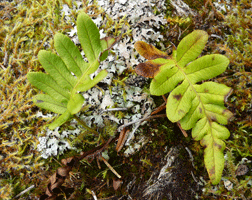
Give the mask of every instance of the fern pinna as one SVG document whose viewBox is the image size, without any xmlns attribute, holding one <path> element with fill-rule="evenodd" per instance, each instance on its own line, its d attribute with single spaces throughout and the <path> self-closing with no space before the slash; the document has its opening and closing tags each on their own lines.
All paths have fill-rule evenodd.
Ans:
<svg viewBox="0 0 252 200">
<path fill-rule="evenodd" d="M 176 51 L 175 49 L 171 57 L 165 53 L 146 43 L 141 41 L 135 42 L 135 47 L 139 54 L 149 60 L 144 63 L 140 63 L 136 68 L 136 72 L 140 75 L 147 77 L 153 78 L 150 85 L 150 94 L 159 96 L 170 92 L 166 105 L 166 114 L 169 120 L 173 122 L 179 122 L 184 130 L 192 129 L 192 137 L 196 140 L 200 140 L 201 145 L 205 147 L 204 154 L 204 162 L 212 184 L 216 184 L 220 181 L 224 167 L 224 158 L 223 151 L 225 148 L 225 144 L 224 140 L 228 138 L 230 134 L 228 129 L 225 126 L 233 115 L 230 111 L 225 108 L 224 103 L 225 99 L 230 95 L 232 89 L 225 85 L 214 82 L 203 82 L 201 85 L 200 82 L 214 77 L 224 72 L 230 62 L 225 56 L 217 54 L 207 55 L 197 58 L 201 53 L 207 43 L 208 35 L 205 31 L 200 30 L 196 30 L 184 38 L 179 44 Z"/>
<path fill-rule="evenodd" d="M 38 55 L 38 59 L 47 73 L 39 72 L 29 72 L 27 76 L 30 83 L 47 94 L 39 94 L 34 97 L 34 103 L 38 106 L 56 113 L 62 114 L 49 125 L 49 129 L 53 129 L 61 125 L 69 119 L 73 115 L 80 111 L 84 101 L 83 96 L 78 92 L 84 92 L 96 85 L 100 81 L 107 76 L 106 70 L 100 71 L 97 76 L 91 79 L 89 75 L 95 72 L 99 66 L 99 62 L 107 57 L 108 53 L 108 50 L 116 40 L 112 38 L 108 38 L 100 39 L 100 35 L 98 29 L 90 17 L 85 13 L 79 13 L 77 20 L 77 32 L 80 43 L 89 62 L 84 61 L 81 54 L 78 49 L 68 37 L 60 33 L 55 34 L 54 41 L 54 45 L 59 55 L 57 55 L 49 51 L 41 50 Z"/>
</svg>

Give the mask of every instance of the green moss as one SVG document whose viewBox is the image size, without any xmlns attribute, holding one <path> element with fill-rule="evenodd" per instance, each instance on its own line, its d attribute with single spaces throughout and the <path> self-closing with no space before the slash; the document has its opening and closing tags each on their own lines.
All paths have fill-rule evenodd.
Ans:
<svg viewBox="0 0 252 200">
<path fill-rule="evenodd" d="M 36 70 L 37 71 L 41 70 L 37 57 L 39 50 L 44 49 L 49 49 L 53 50 L 53 44 L 52 40 L 53 36 L 56 32 L 64 32 L 69 31 L 72 27 L 70 23 L 63 20 L 64 16 L 60 16 L 60 11 L 62 8 L 62 2 L 51 0 L 40 0 L 38 1 L 24 1 L 2 2 L 1 5 L 3 8 L 0 13 L 0 19 L 1 23 L 0 32 L 0 45 L 1 49 L 0 56 L 2 61 L 0 70 L 1 86 L 0 84 L 1 104 L 0 111 L 1 115 L 0 122 L 1 142 L 0 146 L 1 150 L 1 154 L 5 156 L 1 161 L 1 169 L 9 174 L 15 174 L 16 178 L 10 186 L 4 186 L 9 188 L 13 187 L 18 189 L 12 190 L 9 195 L 12 197 L 33 184 L 37 184 L 34 177 L 41 177 L 36 180 L 46 180 L 45 174 L 41 168 L 45 163 L 40 158 L 39 153 L 35 150 L 38 143 L 37 136 L 42 130 L 45 124 L 45 120 L 36 118 L 37 109 L 32 105 L 31 97 L 38 92 L 34 90 L 27 81 L 26 74 L 30 71 Z M 26 184 L 15 184 L 21 181 Z M 32 179 L 30 176 L 34 176 Z"/>
</svg>

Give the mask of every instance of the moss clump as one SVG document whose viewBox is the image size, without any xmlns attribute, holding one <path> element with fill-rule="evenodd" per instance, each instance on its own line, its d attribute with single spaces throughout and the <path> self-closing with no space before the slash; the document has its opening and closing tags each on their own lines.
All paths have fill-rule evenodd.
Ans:
<svg viewBox="0 0 252 200">
<path fill-rule="evenodd" d="M 6 192 L 0 194 L 0 199 L 7 199 L 12 197 L 32 184 L 36 184 L 45 179 L 46 174 L 41 169 L 44 163 L 40 158 L 39 153 L 35 150 L 38 143 L 37 136 L 42 130 L 43 125 L 45 125 L 45 121 L 41 118 L 36 117 L 37 110 L 33 105 L 31 100 L 33 95 L 37 93 L 27 81 L 26 74 L 30 71 L 35 70 L 37 71 L 42 70 L 36 57 L 40 49 L 48 49 L 53 50 L 53 35 L 57 32 L 65 32 L 72 28 L 71 24 L 65 20 L 63 15 L 59 15 L 62 8 L 62 2 L 53 0 L 25 1 L 19 1 L 15 0 L 11 2 L 6 1 L 0 3 L 0 21 L 1 25 L 0 30 L 0 67 L 0 77 L 1 81 L 0 88 L 1 103 L 0 110 L 1 115 L 0 120 L 0 131 L 1 173 L 5 172 L 9 176 L 1 177 L 0 189 Z M 4 181 L 10 181 L 11 177 L 16 177 L 10 185 Z M 24 184 L 18 185 L 15 184 L 21 182 Z M 71 18 L 72 22 L 76 19 Z M 34 181 L 36 177 L 37 181 Z"/>
</svg>

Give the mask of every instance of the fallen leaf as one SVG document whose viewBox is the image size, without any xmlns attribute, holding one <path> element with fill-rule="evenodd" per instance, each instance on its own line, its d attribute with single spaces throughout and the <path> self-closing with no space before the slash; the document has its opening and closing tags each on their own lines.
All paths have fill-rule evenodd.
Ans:
<svg viewBox="0 0 252 200">
<path fill-rule="evenodd" d="M 120 179 L 116 180 L 114 177 L 113 182 L 113 187 L 115 191 L 118 190 L 121 185 L 122 185 L 123 181 Z"/>
</svg>

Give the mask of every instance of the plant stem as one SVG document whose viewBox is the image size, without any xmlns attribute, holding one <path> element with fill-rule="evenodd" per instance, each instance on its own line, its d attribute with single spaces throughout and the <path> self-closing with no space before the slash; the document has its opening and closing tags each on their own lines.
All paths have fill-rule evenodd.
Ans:
<svg viewBox="0 0 252 200">
<path fill-rule="evenodd" d="M 85 128 L 91 132 L 97 135 L 99 135 L 99 133 L 86 125 L 86 123 L 84 121 L 80 120 L 80 118 L 75 115 L 74 114 L 74 118 Z"/>
</svg>

